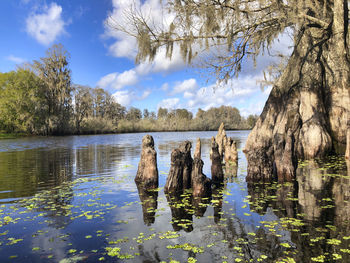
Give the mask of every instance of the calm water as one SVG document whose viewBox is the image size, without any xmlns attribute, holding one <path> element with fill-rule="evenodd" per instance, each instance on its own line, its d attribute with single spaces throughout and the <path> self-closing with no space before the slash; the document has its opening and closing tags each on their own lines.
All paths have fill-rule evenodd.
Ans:
<svg viewBox="0 0 350 263">
<path fill-rule="evenodd" d="M 170 166 L 170 152 L 185 140 L 193 141 L 193 147 L 198 136 L 202 141 L 202 158 L 204 162 L 204 173 L 210 178 L 209 141 L 217 132 L 152 133 L 156 146 L 161 189 L 148 194 L 137 188 L 134 182 L 141 149 L 141 140 L 144 134 L 135 134 L 32 138 L 0 141 L 0 262 L 144 262 L 176 261 L 183 262 L 277 262 L 350 262 L 350 166 L 340 157 L 322 161 L 303 162 L 299 164 L 297 180 L 292 184 L 246 185 L 245 180 L 247 163 L 242 150 L 248 131 L 234 131 L 226 133 L 238 142 L 239 160 L 237 175 L 227 178 L 223 187 L 214 191 L 211 198 L 194 203 L 189 192 L 174 200 L 168 200 L 164 194 L 163 189 Z"/>
</svg>

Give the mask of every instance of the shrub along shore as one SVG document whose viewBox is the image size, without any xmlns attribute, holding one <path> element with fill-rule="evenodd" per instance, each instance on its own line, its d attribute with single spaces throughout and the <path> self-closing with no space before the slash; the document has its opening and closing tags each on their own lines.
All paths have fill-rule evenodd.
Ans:
<svg viewBox="0 0 350 263">
<path fill-rule="evenodd" d="M 225 128 L 229 130 L 250 129 L 254 126 L 257 116 L 252 115 L 244 119 L 237 108 L 229 106 L 223 106 L 216 108 L 211 108 L 206 111 L 198 109 L 195 116 L 186 109 L 177 109 L 169 110 L 161 107 L 156 112 L 145 109 L 142 111 L 134 107 L 126 108 L 118 103 L 116 98 L 100 87 L 95 88 L 71 83 L 71 71 L 69 67 L 69 53 L 60 45 L 55 45 L 46 51 L 46 57 L 21 66 L 12 72 L 0 73 L 0 138 L 13 138 L 26 135 L 57 135 L 90 134 L 163 131 L 198 131 L 217 130 L 221 122 L 225 123 Z"/>
</svg>

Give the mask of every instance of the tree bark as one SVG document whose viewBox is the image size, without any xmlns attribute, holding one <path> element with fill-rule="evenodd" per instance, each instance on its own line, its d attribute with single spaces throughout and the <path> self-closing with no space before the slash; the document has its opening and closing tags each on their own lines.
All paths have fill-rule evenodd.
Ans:
<svg viewBox="0 0 350 263">
<path fill-rule="evenodd" d="M 180 144 L 179 148 L 173 150 L 171 154 L 171 166 L 164 189 L 165 193 L 182 193 L 183 190 L 191 188 L 191 178 L 192 166 L 193 160 L 191 156 L 191 149 L 192 145 L 190 141 L 186 141 Z"/>
<path fill-rule="evenodd" d="M 341 0 L 334 0 L 333 14 L 329 17 L 324 17 L 326 21 L 333 21 L 327 30 L 306 23 L 300 27 L 298 36 L 295 41 L 295 48 L 283 73 L 273 88 L 262 112 L 254 128 L 248 137 L 244 151 L 248 161 L 247 181 L 271 181 L 277 177 L 280 181 L 289 181 L 295 178 L 296 164 L 296 159 L 310 159 L 323 157 L 331 153 L 344 153 L 346 148 L 350 101 L 349 97 L 350 64 L 348 59 L 347 34 L 348 23 L 346 19 L 348 15 L 347 1 Z"/>
<path fill-rule="evenodd" d="M 154 148 L 154 141 L 152 135 L 145 135 L 142 140 L 142 148 L 140 161 L 138 167 L 137 174 L 134 181 L 138 184 L 142 183 L 146 189 L 153 189 L 158 187 L 158 177 L 157 158 L 157 154 Z"/>
<path fill-rule="evenodd" d="M 214 184 L 222 184 L 224 181 L 224 176 L 222 166 L 222 160 L 221 156 L 219 152 L 218 145 L 216 142 L 214 137 L 212 137 L 211 142 L 211 151 L 210 158 L 212 162 L 211 166 L 212 182 Z"/>
<path fill-rule="evenodd" d="M 192 195 L 194 198 L 199 197 L 209 197 L 211 194 L 211 180 L 204 175 L 203 172 L 203 167 L 204 163 L 201 158 L 201 143 L 199 138 L 198 137 L 192 167 L 191 179 L 192 191 Z"/>
</svg>

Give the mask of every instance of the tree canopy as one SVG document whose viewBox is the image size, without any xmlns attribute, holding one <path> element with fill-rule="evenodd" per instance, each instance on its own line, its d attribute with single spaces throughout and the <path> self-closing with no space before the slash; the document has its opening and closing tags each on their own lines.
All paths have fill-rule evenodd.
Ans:
<svg viewBox="0 0 350 263">
<path fill-rule="evenodd" d="M 317 38 L 322 39 L 328 35 L 332 29 L 332 23 L 336 22 L 333 18 L 337 12 L 345 13 L 339 6 L 345 3 L 347 6 L 347 1 L 339 0 L 243 0 L 168 0 L 165 5 L 165 9 L 175 17 L 170 23 L 160 25 L 148 14 L 144 12 L 135 3 L 130 5 L 129 11 L 125 12 L 123 18 L 117 18 L 111 17 L 108 21 L 109 25 L 117 30 L 122 31 L 136 38 L 138 45 L 138 54 L 135 61 L 152 60 L 160 49 L 165 46 L 167 55 L 170 59 L 175 45 L 179 45 L 183 58 L 189 62 L 200 51 L 206 50 L 215 55 L 204 62 L 210 67 L 219 79 L 229 79 L 240 72 L 244 58 L 250 58 L 255 61 L 259 55 L 267 51 L 271 46 L 276 38 L 288 28 L 294 33 L 296 43 L 301 29 L 305 27 L 317 28 L 318 32 Z"/>
</svg>

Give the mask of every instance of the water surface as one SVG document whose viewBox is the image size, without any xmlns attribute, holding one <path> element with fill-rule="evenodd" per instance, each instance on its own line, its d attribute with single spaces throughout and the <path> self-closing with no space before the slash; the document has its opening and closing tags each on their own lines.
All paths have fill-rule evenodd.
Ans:
<svg viewBox="0 0 350 263">
<path fill-rule="evenodd" d="M 297 180 L 293 183 L 279 184 L 263 184 L 246 185 L 245 180 L 247 166 L 245 157 L 241 150 L 244 146 L 249 131 L 230 131 L 226 133 L 237 142 L 239 153 L 239 164 L 236 176 L 228 176 L 223 187 L 214 190 L 211 198 L 194 203 L 189 192 L 173 200 L 164 195 L 163 189 L 170 166 L 170 152 L 185 140 L 191 140 L 194 147 L 197 136 L 202 139 L 202 158 L 204 162 L 204 173 L 210 178 L 209 142 L 216 132 L 182 132 L 150 133 L 154 138 L 158 155 L 158 167 L 160 179 L 160 190 L 152 193 L 146 193 L 135 185 L 134 180 L 141 151 L 142 133 L 136 134 L 25 138 L 0 141 L 0 262 L 132 262 L 196 262 L 329 262 L 349 262 L 350 244 L 350 190 L 349 171 L 342 157 L 335 157 L 325 161 L 310 161 L 299 164 Z"/>
</svg>

